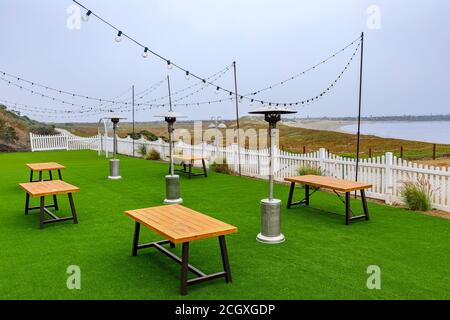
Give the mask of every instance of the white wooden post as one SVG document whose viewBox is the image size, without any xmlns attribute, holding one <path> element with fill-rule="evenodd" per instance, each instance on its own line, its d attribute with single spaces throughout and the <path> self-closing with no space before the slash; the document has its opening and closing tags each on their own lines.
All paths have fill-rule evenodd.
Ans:
<svg viewBox="0 0 450 320">
<path fill-rule="evenodd" d="M 319 151 L 319 167 L 321 171 L 324 171 L 324 161 L 326 157 L 326 149 L 324 148 L 320 148 Z"/>
<path fill-rule="evenodd" d="M 385 189 L 386 198 L 385 202 L 388 204 L 392 204 L 393 190 L 393 172 L 392 168 L 393 164 L 393 153 L 388 151 L 385 155 L 386 165 L 385 172 L 386 170 L 386 175 L 385 179 L 386 183 L 386 191 Z"/>
</svg>

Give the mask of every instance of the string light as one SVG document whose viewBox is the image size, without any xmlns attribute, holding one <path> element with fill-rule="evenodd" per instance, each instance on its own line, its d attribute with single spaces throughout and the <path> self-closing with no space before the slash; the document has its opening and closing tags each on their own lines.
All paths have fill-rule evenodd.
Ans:
<svg viewBox="0 0 450 320">
<path fill-rule="evenodd" d="M 167 60 L 167 67 L 170 71 L 173 67 L 172 64 L 170 60 Z"/>
<path fill-rule="evenodd" d="M 142 55 L 143 58 L 147 58 L 148 56 L 148 48 L 146 47 L 145 46 L 144 51 Z"/>
<path fill-rule="evenodd" d="M 92 13 L 91 10 L 88 10 L 85 15 L 82 16 L 82 20 L 86 22 L 89 20 L 89 17 L 91 14 Z"/>
<path fill-rule="evenodd" d="M 122 31 L 118 31 L 118 33 L 116 37 L 115 36 L 115 41 L 119 43 L 120 42 L 122 41 Z"/>
<path fill-rule="evenodd" d="M 190 72 L 188 71 L 186 71 L 185 76 L 186 80 L 190 80 Z"/>
<path fill-rule="evenodd" d="M 279 85 L 283 85 L 287 82 L 294 79 L 300 75 L 305 74 L 309 70 L 315 70 L 318 65 L 326 63 L 328 60 L 333 58 L 341 52 L 345 51 L 349 47 L 355 43 L 359 40 L 360 42 L 361 37 L 358 38 L 339 51 L 335 53 L 326 59 L 321 60 L 318 64 L 289 78 L 278 83 L 262 89 L 258 90 L 246 95 L 241 95 L 246 99 L 250 99 L 249 95 L 253 96 L 263 91 L 271 89 Z M 166 58 L 151 50 L 149 50 L 153 55 L 167 62 L 169 70 L 172 66 L 184 72 L 188 70 L 174 63 L 172 63 Z M 103 18 L 95 14 L 91 14 L 107 25 L 112 28 L 118 31 L 119 29 Z M 127 34 L 122 34 L 126 37 L 132 42 L 143 48 L 146 47 L 141 43 Z M 221 90 L 227 92 L 231 95 L 234 95 L 233 91 L 222 87 L 220 87 Z M 75 3 L 86 10 L 90 10 L 87 8 L 76 0 L 71 0 Z M 190 72 L 189 74 L 198 79 L 203 81 L 204 79 L 194 73 Z M 205 84 L 210 85 L 216 87 L 216 84 L 210 81 L 206 81 Z M 291 103 L 286 104 L 293 105 L 298 105 L 298 103 L 295 102 Z M 271 101 L 272 104 L 283 104 L 279 102 L 275 102 Z M 259 102 L 264 103 L 262 100 L 254 99 Z M 359 41 L 358 47 L 360 45 Z M 236 94 L 239 96 L 239 93 Z"/>
</svg>

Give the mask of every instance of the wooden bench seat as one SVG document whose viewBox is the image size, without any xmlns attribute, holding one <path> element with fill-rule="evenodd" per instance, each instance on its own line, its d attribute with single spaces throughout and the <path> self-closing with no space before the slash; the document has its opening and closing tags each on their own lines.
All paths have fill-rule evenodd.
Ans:
<svg viewBox="0 0 450 320">
<path fill-rule="evenodd" d="M 346 222 L 347 226 L 351 221 L 364 219 L 369 221 L 369 215 L 365 191 L 366 189 L 370 189 L 373 185 L 369 184 L 363 183 L 340 179 L 332 177 L 312 175 L 306 175 L 302 176 L 287 177 L 284 180 L 291 183 L 287 206 L 288 210 L 294 205 L 304 205 L 309 206 L 310 200 L 310 187 L 318 189 L 323 188 L 332 190 L 336 192 L 341 192 L 345 193 Z M 350 193 L 356 191 L 360 191 L 364 213 L 363 215 L 353 216 L 350 207 Z M 303 200 L 296 202 L 292 202 L 293 195 L 296 183 L 300 184 L 305 186 L 305 197 Z"/>
<path fill-rule="evenodd" d="M 40 209 L 40 228 L 42 229 L 45 224 L 69 220 L 73 220 L 76 225 L 78 222 L 75 208 L 72 193 L 79 192 L 79 188 L 61 180 L 50 180 L 52 181 L 31 182 L 18 184 L 26 193 L 25 214 L 28 214 L 29 210 Z M 56 212 L 59 210 L 56 196 L 67 193 L 72 213 L 72 217 L 67 217 L 59 218 L 47 208 L 54 208 Z M 30 197 L 40 197 L 40 205 L 36 207 L 30 207 Z M 54 201 L 52 205 L 45 205 L 45 196 L 53 196 Z M 48 220 L 44 220 L 44 214 L 46 213 L 52 217 Z"/>
<path fill-rule="evenodd" d="M 167 205 L 162 206 L 126 211 L 125 214 L 135 221 L 135 227 L 134 238 L 132 248 L 132 255 L 136 256 L 139 249 L 154 247 L 174 260 L 182 265 L 180 291 L 182 295 L 187 294 L 187 286 L 222 277 L 224 277 L 227 283 L 232 281 L 227 252 L 225 239 L 225 235 L 237 232 L 237 228 L 233 226 L 183 206 L 179 205 Z M 224 271 L 208 275 L 188 263 L 189 255 L 189 242 L 218 236 L 220 247 Z M 165 238 L 165 240 L 144 244 L 139 244 L 139 236 L 141 224 Z M 182 244 L 182 255 L 181 259 L 163 247 L 162 244 L 170 244 L 172 248 L 177 244 Z M 198 276 L 188 280 L 188 271 L 192 272 Z"/>
<path fill-rule="evenodd" d="M 59 179 L 62 180 L 62 175 L 60 170 L 65 169 L 65 166 L 55 162 L 46 162 L 44 163 L 30 163 L 25 165 L 30 169 L 30 176 L 29 180 L 30 182 L 37 181 L 43 181 L 43 173 L 44 171 L 48 171 L 49 175 L 49 179 L 47 180 L 53 180 L 53 176 L 52 171 L 56 170 L 58 174 Z M 34 172 L 38 172 L 39 174 L 39 179 L 37 180 L 33 180 L 33 176 Z"/>
</svg>

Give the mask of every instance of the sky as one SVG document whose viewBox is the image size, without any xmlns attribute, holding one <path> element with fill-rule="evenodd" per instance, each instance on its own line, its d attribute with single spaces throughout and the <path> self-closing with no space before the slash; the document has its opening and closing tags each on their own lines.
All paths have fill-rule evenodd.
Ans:
<svg viewBox="0 0 450 320">
<path fill-rule="evenodd" d="M 84 5 L 157 53 L 205 79 L 236 61 L 238 90 L 240 94 L 247 94 L 289 78 L 323 60 L 359 37 L 361 32 L 365 33 L 362 96 L 362 115 L 449 114 L 450 86 L 450 2 L 443 0 L 323 0 L 311 1 L 289 0 L 126 0 L 80 0 Z M 183 91 L 172 96 L 181 103 L 194 103 L 190 106 L 174 106 L 175 110 L 193 119 L 209 119 L 213 116 L 231 119 L 235 116 L 235 101 L 199 105 L 195 103 L 229 98 L 227 93 L 215 94 L 215 86 L 202 87 L 196 79 L 185 80 L 184 73 L 174 68 L 169 71 L 165 62 L 151 55 L 144 60 L 142 49 L 127 39 L 115 43 L 116 32 L 93 17 L 76 28 L 68 22 L 74 15 L 74 2 L 67 0 L 0 0 L 0 70 L 22 78 L 58 89 L 109 100 L 122 94 L 117 100 L 131 101 L 131 85 L 139 93 L 157 83 L 161 84 L 142 99 L 135 94 L 137 104 L 156 99 L 161 104 L 168 104 L 165 77 L 170 74 L 172 92 Z M 80 114 L 81 107 L 62 104 L 0 81 L 0 99 L 7 100 L 9 105 L 23 104 L 21 113 L 38 120 L 52 122 L 95 122 L 107 113 L 108 105 L 101 106 L 102 111 Z M 258 94 L 255 98 L 265 101 L 295 102 L 313 97 L 328 87 L 345 67 L 355 49 L 354 45 L 319 67 L 285 84 Z M 358 107 L 360 56 L 359 50 L 347 70 L 329 93 L 312 104 L 294 107 L 297 117 L 356 116 Z M 18 82 L 22 86 L 68 102 L 99 109 L 99 102 L 64 95 Z M 157 120 L 154 116 L 161 113 L 166 107 L 141 110 L 137 107 L 135 121 Z M 213 83 L 234 91 L 233 68 Z M 245 98 L 239 106 L 240 115 L 244 116 L 255 107 Z M 131 112 L 126 111 L 121 114 L 131 120 Z M 192 95 L 184 97 L 200 88 L 204 89 Z M 127 106 L 115 105 L 123 111 Z"/>
</svg>

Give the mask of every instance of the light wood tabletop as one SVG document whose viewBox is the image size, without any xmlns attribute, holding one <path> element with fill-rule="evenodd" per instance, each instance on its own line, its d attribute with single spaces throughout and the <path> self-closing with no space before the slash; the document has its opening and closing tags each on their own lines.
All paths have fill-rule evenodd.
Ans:
<svg viewBox="0 0 450 320">
<path fill-rule="evenodd" d="M 176 204 L 174 205 L 167 205 L 141 209 L 126 211 L 125 214 L 134 220 L 154 231 L 174 243 L 181 243 L 229 234 L 237 232 L 237 228 L 231 225 L 203 214 L 186 207 Z"/>
<path fill-rule="evenodd" d="M 50 195 L 64 194 L 78 192 L 81 190 L 79 188 L 61 180 L 50 180 L 52 181 L 33 182 L 27 183 L 23 183 L 19 184 L 21 188 L 25 190 L 30 196 L 34 197 L 38 197 Z"/>
<path fill-rule="evenodd" d="M 55 162 L 46 162 L 44 163 L 32 163 L 26 164 L 27 167 L 34 171 L 41 171 L 54 170 L 58 170 L 65 169 L 65 166 Z"/>
<path fill-rule="evenodd" d="M 306 184 L 310 186 L 322 188 L 329 188 L 337 191 L 346 192 L 350 192 L 358 190 L 370 189 L 372 186 L 371 184 L 361 183 L 347 180 L 339 179 L 332 177 L 309 175 L 301 176 L 287 177 L 283 180 L 290 182 L 298 183 L 302 184 Z"/>
<path fill-rule="evenodd" d="M 204 160 L 207 158 L 202 156 L 188 155 L 174 155 L 173 158 L 178 160 L 187 161 L 195 161 Z"/>
</svg>

